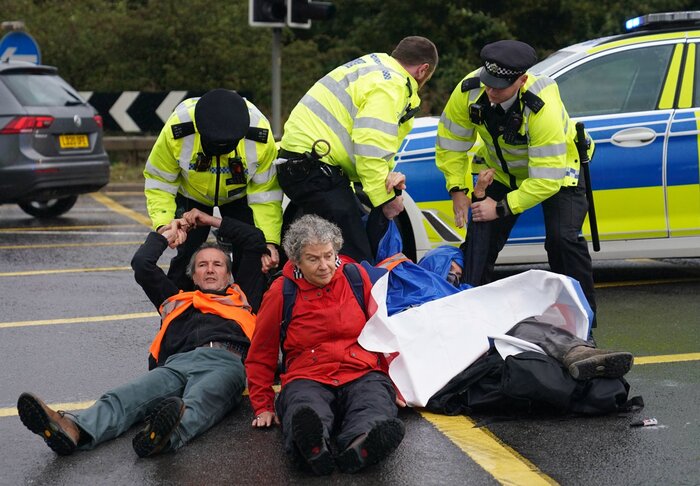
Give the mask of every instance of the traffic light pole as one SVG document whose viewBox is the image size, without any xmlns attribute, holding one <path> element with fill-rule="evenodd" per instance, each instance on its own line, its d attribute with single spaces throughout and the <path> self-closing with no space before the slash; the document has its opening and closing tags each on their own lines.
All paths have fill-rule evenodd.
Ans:
<svg viewBox="0 0 700 486">
<path fill-rule="evenodd" d="M 272 28 L 272 67 L 271 71 L 272 95 L 272 129 L 274 138 L 278 141 L 281 137 L 281 35 L 282 29 L 278 27 Z"/>
</svg>

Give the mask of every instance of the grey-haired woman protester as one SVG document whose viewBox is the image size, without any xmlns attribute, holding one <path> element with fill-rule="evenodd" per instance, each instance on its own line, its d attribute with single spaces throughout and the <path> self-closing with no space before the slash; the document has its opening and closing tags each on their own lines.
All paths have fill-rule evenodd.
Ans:
<svg viewBox="0 0 700 486">
<path fill-rule="evenodd" d="M 258 315 L 256 328 L 246 362 L 250 398 L 255 415 L 253 427 L 267 427 L 281 423 L 286 453 L 303 468 L 308 466 L 316 475 L 332 474 L 336 464 L 341 471 L 353 473 L 386 457 L 399 445 L 404 435 L 404 425 L 397 417 L 397 404 L 404 405 L 396 396 L 394 385 L 381 367 L 380 356 L 361 347 L 356 340 L 365 325 L 371 285 L 369 276 L 359 265 L 344 262 L 337 254 L 343 242 L 340 230 L 336 225 L 314 215 L 305 215 L 291 224 L 283 240 L 283 247 L 289 259 L 283 270 L 283 277 L 275 280 L 265 295 Z M 281 341 L 284 370 L 281 374 L 281 391 L 275 405 L 273 386 Z M 285 300 L 294 299 L 288 326 L 282 325 Z M 284 295 L 285 281 L 291 281 L 295 296 Z"/>
</svg>

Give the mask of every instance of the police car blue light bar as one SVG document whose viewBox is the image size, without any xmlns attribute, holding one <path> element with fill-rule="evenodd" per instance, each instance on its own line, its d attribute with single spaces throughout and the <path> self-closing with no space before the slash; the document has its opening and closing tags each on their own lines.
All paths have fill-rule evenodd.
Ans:
<svg viewBox="0 0 700 486">
<path fill-rule="evenodd" d="M 700 11 L 685 11 L 681 12 L 675 12 L 655 13 L 628 19 L 625 23 L 625 30 L 630 31 L 643 27 L 650 28 L 661 24 L 665 25 L 677 23 L 682 24 L 700 22 Z"/>
</svg>

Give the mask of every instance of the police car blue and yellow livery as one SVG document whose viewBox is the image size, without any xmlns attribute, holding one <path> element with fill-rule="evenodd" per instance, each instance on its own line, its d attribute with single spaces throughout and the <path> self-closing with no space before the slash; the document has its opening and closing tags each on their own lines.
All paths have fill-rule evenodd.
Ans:
<svg viewBox="0 0 700 486">
<path fill-rule="evenodd" d="M 585 124 L 587 134 L 595 141 L 595 155 L 589 164 L 602 251 L 591 253 L 594 259 L 677 257 L 700 257 L 700 47 L 700 12 L 646 15 L 629 23 L 635 29 L 625 34 L 591 40 L 562 49 L 528 69 L 536 78 L 547 77 L 555 81 L 570 117 Z M 456 128 L 449 130 L 447 119 L 439 126 L 438 118 L 422 118 L 415 121 L 415 128 L 407 137 L 397 155 L 397 169 L 407 175 L 407 192 L 415 203 L 413 209 L 422 216 L 421 224 L 412 224 L 418 255 L 442 244 L 460 244 L 465 230 L 455 228 L 450 197 L 446 189 L 456 186 L 470 188 L 471 180 L 463 145 L 446 157 L 441 155 L 445 176 L 435 168 L 435 143 L 438 136 L 455 143 L 465 142 L 468 134 Z M 546 262 L 546 255 L 542 247 L 544 229 L 541 208 L 537 205 L 521 214 L 498 261 L 502 263 Z M 467 117 L 468 113 L 455 114 L 445 111 L 449 120 Z M 470 151 L 479 152 L 480 139 Z M 587 223 L 583 229 L 584 236 L 590 234 Z M 546 101 L 544 89 L 537 95 Z"/>
<path fill-rule="evenodd" d="M 197 170 L 198 159 L 203 153 L 201 137 L 196 128 L 194 113 L 198 98 L 191 98 L 180 103 L 169 118 L 159 136 L 150 154 L 144 170 L 147 207 L 154 228 L 171 223 L 176 211 L 175 196 L 179 193 L 183 196 L 208 206 L 222 205 L 245 197 L 252 211 L 255 224 L 264 234 L 267 242 L 279 245 L 282 220 L 282 192 L 277 181 L 276 169 L 272 163 L 276 159 L 277 151 L 268 120 L 254 105 L 246 100 L 250 122 L 249 134 L 239 142 L 233 151 L 220 157 L 218 194 L 216 194 L 217 180 L 217 166 L 215 160 L 211 160 L 205 170 Z M 183 131 L 181 127 L 193 127 Z"/>
</svg>

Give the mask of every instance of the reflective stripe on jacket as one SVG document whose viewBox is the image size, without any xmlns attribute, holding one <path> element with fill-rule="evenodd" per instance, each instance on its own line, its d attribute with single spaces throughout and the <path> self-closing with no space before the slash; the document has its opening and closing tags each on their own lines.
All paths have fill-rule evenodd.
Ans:
<svg viewBox="0 0 700 486">
<path fill-rule="evenodd" d="M 167 299 L 158 309 L 161 316 L 161 327 L 150 347 L 150 353 L 157 362 L 161 344 L 171 322 L 188 308 L 193 306 L 203 313 L 215 314 L 225 319 L 235 321 L 240 327 L 248 338 L 252 339 L 256 323 L 256 317 L 251 312 L 251 308 L 245 296 L 237 284 L 233 284 L 227 288 L 225 295 L 206 293 L 199 291 L 180 292 Z"/>
<path fill-rule="evenodd" d="M 176 210 L 175 196 L 179 193 L 188 198 L 209 206 L 214 206 L 217 174 L 216 160 L 213 156 L 209 170 L 202 172 L 195 171 L 197 156 L 202 151 L 199 132 L 195 132 L 180 138 L 173 138 L 172 125 L 194 121 L 194 109 L 199 97 L 182 101 L 176 108 L 164 126 L 150 154 L 144 170 L 146 196 L 148 212 L 155 229 L 172 221 Z M 222 205 L 246 197 L 253 214 L 255 225 L 262 230 L 268 243 L 279 244 L 282 220 L 281 204 L 283 195 L 277 180 L 276 170 L 273 164 L 277 151 L 268 120 L 252 103 L 246 101 L 249 111 L 251 127 L 268 129 L 268 138 L 264 144 L 248 139 L 242 139 L 233 153 L 220 156 L 218 203 Z M 225 184 L 231 176 L 228 160 L 237 154 L 242 160 L 246 183 L 240 184 Z"/>
<path fill-rule="evenodd" d="M 525 142 L 517 145 L 507 144 L 500 135 L 497 140 L 510 174 L 514 177 L 517 188 L 507 195 L 508 204 L 512 212 L 516 214 L 536 205 L 556 193 L 561 186 L 577 186 L 579 177 L 580 165 L 575 142 L 575 124 L 570 118 L 561 100 L 557 84 L 550 78 L 527 73 L 528 78 L 518 95 L 523 121 L 518 132 Z M 507 186 L 511 186 L 509 174 L 504 171 L 493 140 L 484 123 L 476 124 L 471 121 L 469 115 L 470 106 L 480 99 L 485 89 L 484 85 L 462 92 L 462 80 L 453 91 L 440 119 L 436 143 L 436 164 L 445 176 L 447 189 L 455 187 L 473 187 L 471 175 L 487 168 L 496 168 L 495 179 Z M 528 91 L 537 96 L 544 102 L 544 106 L 536 113 L 522 101 L 522 94 Z M 467 152 L 475 146 L 478 135 L 483 143 L 476 150 L 476 155 L 472 161 Z M 464 79 L 478 77 L 480 69 L 468 74 Z M 590 154 L 594 150 L 591 142 Z"/>
<path fill-rule="evenodd" d="M 385 187 L 386 177 L 395 165 L 394 157 L 401 143 L 412 127 L 413 119 L 400 123 L 401 117 L 420 104 L 417 82 L 397 61 L 387 54 L 376 53 L 363 56 L 335 69 L 315 83 L 295 107 L 285 125 L 281 147 L 291 152 L 302 153 L 310 151 L 315 140 L 324 139 L 330 143 L 331 152 L 321 160 L 331 165 L 340 166 L 352 182 L 362 181 L 364 191 L 375 207 L 393 198 L 394 194 L 387 194 Z"/>
</svg>

